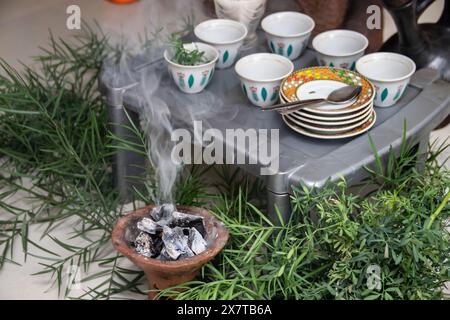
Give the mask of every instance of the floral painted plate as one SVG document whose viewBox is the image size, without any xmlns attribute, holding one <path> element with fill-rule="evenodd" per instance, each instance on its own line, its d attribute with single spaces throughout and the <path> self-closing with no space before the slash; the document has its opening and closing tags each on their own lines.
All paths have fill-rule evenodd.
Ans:
<svg viewBox="0 0 450 320">
<path fill-rule="evenodd" d="M 337 126 L 324 126 L 309 124 L 299 120 L 287 114 L 286 117 L 290 120 L 295 124 L 307 129 L 312 132 L 322 134 L 337 134 L 347 132 L 360 126 L 369 120 L 373 112 L 373 110 L 371 114 L 367 114 L 365 118 L 349 125 Z"/>
<path fill-rule="evenodd" d="M 349 85 L 358 85 L 362 87 L 362 91 L 356 101 L 338 105 L 332 104 L 324 104 L 315 108 L 305 108 L 304 110 L 314 114 L 325 115 L 345 114 L 357 111 L 365 107 L 374 99 L 375 91 L 371 82 L 358 73 L 350 70 L 328 67 L 311 67 L 296 71 L 283 80 L 280 90 L 280 95 L 288 102 L 308 99 L 323 98 L 328 96 L 333 90 Z"/>
<path fill-rule="evenodd" d="M 297 111 L 293 112 L 292 114 L 298 115 L 304 117 L 308 117 L 306 118 L 322 121 L 339 121 L 350 120 L 361 115 L 366 113 L 369 109 L 373 108 L 373 101 L 365 107 L 361 109 L 351 113 L 341 114 L 317 115 L 309 112 L 304 109 Z M 286 102 L 282 97 L 281 95 L 280 98 L 280 102 Z"/>
<path fill-rule="evenodd" d="M 367 131 L 372 128 L 376 121 L 376 114 L 374 110 L 370 119 L 360 126 L 349 131 L 341 133 L 335 134 L 325 134 L 315 133 L 309 130 L 295 124 L 288 119 L 284 115 L 283 118 L 284 122 L 293 130 L 303 135 L 315 138 L 322 139 L 340 139 L 352 137 L 359 135 Z"/>
<path fill-rule="evenodd" d="M 350 119 L 346 119 L 337 121 L 333 121 L 331 118 L 330 121 L 324 121 L 312 119 L 303 116 L 303 114 L 296 113 L 296 112 L 289 114 L 289 116 L 307 124 L 330 127 L 335 126 L 337 126 L 350 125 L 360 121 L 367 117 L 373 110 L 372 104 L 371 106 L 370 104 L 369 108 L 363 109 L 364 112 L 360 115 Z"/>
</svg>

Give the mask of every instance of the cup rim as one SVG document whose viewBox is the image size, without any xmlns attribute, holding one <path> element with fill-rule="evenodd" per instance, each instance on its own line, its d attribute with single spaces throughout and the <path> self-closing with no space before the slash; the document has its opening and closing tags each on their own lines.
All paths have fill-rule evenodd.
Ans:
<svg viewBox="0 0 450 320">
<path fill-rule="evenodd" d="M 234 44 L 244 40 L 248 33 L 248 29 L 247 28 L 244 24 L 237 21 L 232 20 L 228 19 L 210 19 L 202 22 L 197 25 L 194 29 L 194 33 L 197 38 L 207 43 L 215 44 L 219 45 Z M 243 35 L 236 39 L 231 41 L 213 41 L 207 40 L 203 38 L 199 35 L 199 31 L 201 28 L 205 28 L 205 29 L 209 27 L 214 24 L 233 25 L 238 27 L 243 31 Z"/>
<path fill-rule="evenodd" d="M 306 35 L 306 34 L 311 33 L 314 28 L 315 28 L 315 21 L 309 16 L 305 14 L 299 12 L 291 11 L 282 11 L 280 12 L 276 12 L 266 16 L 261 22 L 261 27 L 265 33 L 276 37 L 287 38 L 293 38 Z M 268 31 L 267 26 L 269 20 L 274 19 L 278 16 L 283 16 L 286 15 L 295 15 L 299 17 L 301 17 L 307 20 L 311 23 L 311 27 L 305 31 L 298 33 L 290 35 L 283 35 L 275 33 L 271 31 Z"/>
<path fill-rule="evenodd" d="M 314 50 L 322 54 L 327 56 L 338 57 L 346 57 L 358 54 L 365 51 L 369 44 L 369 41 L 366 36 L 358 32 L 352 30 L 342 29 L 333 29 L 335 30 L 331 30 L 325 31 L 316 35 L 312 41 L 312 46 Z M 363 46 L 359 49 L 352 52 L 343 54 L 344 53 L 338 54 L 332 54 L 329 52 L 322 51 L 317 48 L 319 39 L 332 35 L 333 34 L 351 34 L 358 37 L 363 40 Z"/>
<path fill-rule="evenodd" d="M 414 61 L 410 58 L 404 55 L 396 53 L 388 52 L 376 52 L 364 56 L 357 60 L 355 67 L 356 71 L 364 76 L 369 79 L 374 81 L 385 82 L 395 82 L 404 80 L 409 78 L 413 75 L 416 70 L 416 65 Z M 411 66 L 410 70 L 406 75 L 395 78 L 391 78 L 373 77 L 366 74 L 360 71 L 361 64 L 369 59 L 377 58 L 388 57 L 388 56 L 395 57 L 400 60 L 408 62 Z"/>
<path fill-rule="evenodd" d="M 241 58 L 236 62 L 235 67 L 235 71 L 240 78 L 250 81 L 262 83 L 266 83 L 270 82 L 279 81 L 283 79 L 292 73 L 294 69 L 294 65 L 291 60 L 283 56 L 271 53 L 254 53 Z M 252 78 L 242 74 L 239 69 L 240 69 L 242 64 L 244 64 L 247 60 L 254 59 L 260 57 L 264 57 L 262 56 L 268 57 L 272 59 L 278 59 L 289 66 L 289 71 L 281 76 L 275 78 L 267 79 L 258 79 Z"/>
<path fill-rule="evenodd" d="M 202 42 L 191 42 L 189 43 L 184 43 L 183 46 L 192 44 L 198 46 L 202 46 L 206 49 L 210 50 L 214 52 L 214 58 L 210 61 L 206 63 L 198 65 L 191 65 L 193 66 L 186 65 L 182 65 L 172 61 L 169 57 L 169 50 L 165 48 L 163 55 L 165 60 L 171 65 L 179 68 L 190 69 L 194 69 L 203 68 L 212 65 L 216 63 L 219 57 L 219 53 L 217 49 L 210 45 Z"/>
</svg>

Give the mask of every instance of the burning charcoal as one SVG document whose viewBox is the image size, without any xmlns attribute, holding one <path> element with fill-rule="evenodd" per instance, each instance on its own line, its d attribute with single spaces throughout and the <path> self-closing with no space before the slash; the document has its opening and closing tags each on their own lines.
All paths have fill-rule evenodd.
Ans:
<svg viewBox="0 0 450 320">
<path fill-rule="evenodd" d="M 142 220 L 137 223 L 137 228 L 142 231 L 152 234 L 156 234 L 162 231 L 162 227 L 152 220 L 152 219 L 144 217 Z"/>
<path fill-rule="evenodd" d="M 177 226 L 187 228 L 196 228 L 198 232 L 199 231 L 202 236 L 203 237 L 204 237 L 206 233 L 203 221 L 203 217 L 189 214 L 187 214 L 175 211 L 172 216 L 174 217 L 171 221 L 170 226 L 172 227 Z"/>
<path fill-rule="evenodd" d="M 189 246 L 193 252 L 197 255 L 201 253 L 207 249 L 207 244 L 206 242 L 200 233 L 196 228 L 191 228 L 189 233 L 188 242 Z"/>
<path fill-rule="evenodd" d="M 150 214 L 150 217 L 155 221 L 160 221 L 161 219 L 168 220 L 172 215 L 172 214 L 175 210 L 175 206 L 172 204 L 163 204 L 163 205 L 153 208 Z"/>
<path fill-rule="evenodd" d="M 180 260 L 194 256 L 196 255 L 191 251 L 187 252 L 189 253 L 184 253 L 179 256 L 178 260 Z"/>
<path fill-rule="evenodd" d="M 134 242 L 138 236 L 141 232 L 137 227 L 137 223 L 136 222 L 138 219 L 134 220 L 125 228 L 124 236 L 124 239 L 131 244 L 132 243 L 134 248 Z"/>
<path fill-rule="evenodd" d="M 165 250 L 172 260 L 176 260 L 183 255 L 183 257 L 188 256 L 192 256 L 195 254 L 191 250 L 188 245 L 188 237 L 183 234 L 182 228 L 176 227 L 172 229 L 167 226 L 163 227 L 162 241 L 164 242 Z"/>
<path fill-rule="evenodd" d="M 164 248 L 164 244 L 160 236 L 151 236 L 151 237 L 153 241 L 154 253 L 154 257 L 159 255 L 163 249 Z"/>
<path fill-rule="evenodd" d="M 188 222 L 190 223 L 184 223 L 176 224 L 182 220 L 172 220 L 170 226 L 179 226 L 183 228 L 184 232 L 185 235 L 189 235 L 189 231 L 191 228 L 195 228 L 201 235 L 203 237 L 205 237 L 206 233 L 205 227 L 204 226 L 203 219 L 199 219 L 199 220 Z"/>
<path fill-rule="evenodd" d="M 170 256 L 168 254 L 166 249 L 164 247 L 161 251 L 160 255 L 156 258 L 162 261 L 170 261 L 172 260 Z"/>
<path fill-rule="evenodd" d="M 135 250 L 140 254 L 151 258 L 155 257 L 160 253 L 162 246 L 162 241 L 156 241 L 158 240 L 152 238 L 152 236 L 144 232 L 141 232 L 136 239 L 134 243 L 135 246 Z"/>
<path fill-rule="evenodd" d="M 204 224 L 202 219 L 202 221 L 197 221 L 191 224 L 191 227 L 196 229 L 201 235 L 204 238 L 206 236 L 206 232 Z"/>
<path fill-rule="evenodd" d="M 187 227 L 196 222 L 203 221 L 203 217 L 194 215 L 187 214 L 180 212 L 174 211 L 172 214 L 173 220 L 172 218 L 171 224 L 175 226 L 186 227 Z"/>
<path fill-rule="evenodd" d="M 174 218 L 174 214 L 178 213 L 175 211 L 174 210 L 174 206 L 172 205 L 164 205 L 166 206 L 164 210 L 162 212 L 160 220 L 157 221 L 157 223 L 161 226 L 168 226 L 173 227 L 177 226 L 174 222 L 173 224 Z"/>
</svg>

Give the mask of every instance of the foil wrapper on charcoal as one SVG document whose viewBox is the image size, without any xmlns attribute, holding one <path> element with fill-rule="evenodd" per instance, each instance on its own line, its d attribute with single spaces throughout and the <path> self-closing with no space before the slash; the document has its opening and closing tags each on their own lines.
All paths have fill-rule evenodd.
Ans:
<svg viewBox="0 0 450 320">
<path fill-rule="evenodd" d="M 142 220 L 138 221 L 136 226 L 141 232 L 137 237 L 134 243 L 137 252 L 147 257 L 168 261 L 178 260 L 200 254 L 207 249 L 207 244 L 204 238 L 206 233 L 202 217 L 188 214 L 176 211 L 175 205 L 170 204 L 166 204 L 153 208 L 148 217 L 144 217 Z"/>
</svg>

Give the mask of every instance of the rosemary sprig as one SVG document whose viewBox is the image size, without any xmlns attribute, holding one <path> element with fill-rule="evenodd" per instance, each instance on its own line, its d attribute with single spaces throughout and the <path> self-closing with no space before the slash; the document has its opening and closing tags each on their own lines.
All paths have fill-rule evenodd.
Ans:
<svg viewBox="0 0 450 320">
<path fill-rule="evenodd" d="M 208 62 L 205 56 L 205 52 L 197 49 L 191 50 L 187 50 L 184 46 L 184 44 L 178 37 L 174 36 L 171 39 L 171 45 L 174 51 L 173 61 L 177 63 L 182 65 L 191 66 L 203 64 Z"/>
</svg>

